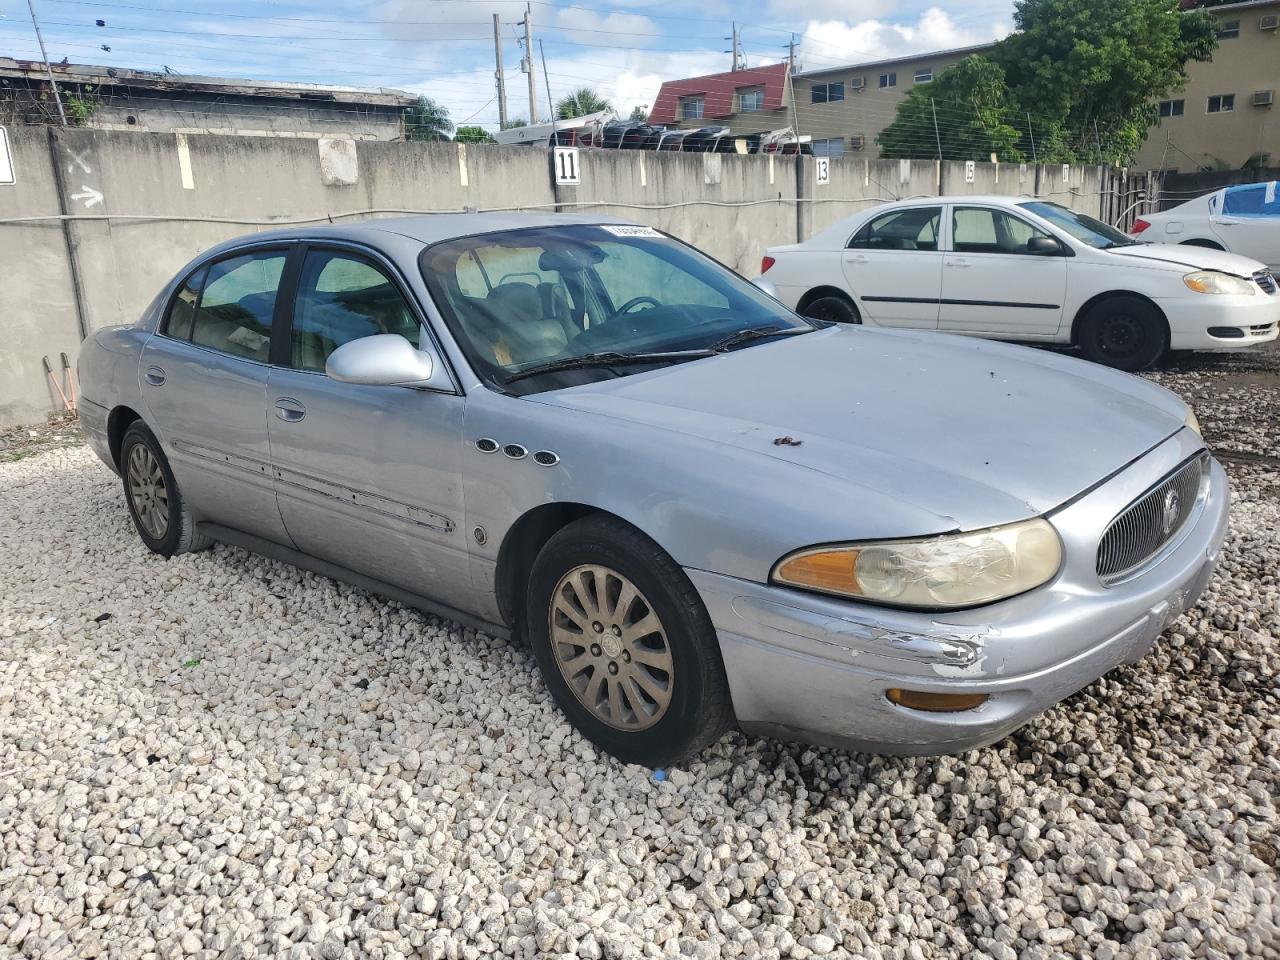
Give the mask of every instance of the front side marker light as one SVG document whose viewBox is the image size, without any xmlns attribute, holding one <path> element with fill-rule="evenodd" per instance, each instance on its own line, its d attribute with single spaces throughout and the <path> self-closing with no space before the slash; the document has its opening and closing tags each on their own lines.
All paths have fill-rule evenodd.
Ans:
<svg viewBox="0 0 1280 960">
<path fill-rule="evenodd" d="M 990 698 L 990 694 L 976 693 L 950 694 L 908 690 L 899 688 L 889 688 L 886 692 L 887 699 L 900 706 L 919 711 L 944 713 L 949 712 L 959 712 L 974 709 L 982 705 Z"/>
</svg>

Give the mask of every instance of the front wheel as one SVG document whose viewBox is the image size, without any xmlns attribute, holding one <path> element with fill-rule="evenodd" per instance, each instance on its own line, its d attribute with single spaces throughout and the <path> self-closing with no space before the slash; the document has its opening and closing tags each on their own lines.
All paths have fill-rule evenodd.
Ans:
<svg viewBox="0 0 1280 960">
<path fill-rule="evenodd" d="M 717 637 L 701 599 L 685 573 L 660 547 L 631 527 L 607 517 L 587 517 L 568 526 L 549 539 L 534 563 L 527 594 L 528 636 L 544 682 L 572 724 L 591 741 L 624 762 L 659 767 L 688 757 L 718 739 L 732 722 L 732 712 Z"/>
<path fill-rule="evenodd" d="M 861 324 L 861 319 L 855 304 L 848 298 L 834 293 L 816 298 L 807 304 L 801 312 L 803 316 L 830 323 L 853 324 Z"/>
<path fill-rule="evenodd" d="M 1162 315 L 1150 302 L 1135 296 L 1123 295 L 1109 298 L 1091 307 L 1081 321 L 1078 340 L 1085 356 L 1092 361 L 1130 372 L 1140 371 L 1154 365 L 1170 345 L 1168 327 Z"/>
</svg>

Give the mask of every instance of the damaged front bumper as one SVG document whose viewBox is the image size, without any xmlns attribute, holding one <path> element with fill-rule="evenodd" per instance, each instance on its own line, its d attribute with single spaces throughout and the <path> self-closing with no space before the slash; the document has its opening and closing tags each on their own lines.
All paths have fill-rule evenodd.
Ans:
<svg viewBox="0 0 1280 960">
<path fill-rule="evenodd" d="M 1180 531 L 1147 565 L 1118 584 L 1103 586 L 1096 572 L 1097 545 L 1112 518 L 1203 446 L 1195 433 L 1184 429 L 1117 475 L 1048 516 L 1063 539 L 1065 563 L 1054 581 L 1013 599 L 964 611 L 913 612 L 845 601 L 695 570 L 688 571 L 716 626 L 736 715 L 746 731 L 871 752 L 901 754 L 956 754 L 995 742 L 1121 663 L 1141 660 L 1167 625 L 1196 602 L 1212 574 L 1226 532 L 1229 494 L 1225 472 L 1213 461 L 1195 508 Z M 891 687 L 931 693 L 988 695 L 982 706 L 949 714 L 898 706 L 885 696 Z"/>
</svg>

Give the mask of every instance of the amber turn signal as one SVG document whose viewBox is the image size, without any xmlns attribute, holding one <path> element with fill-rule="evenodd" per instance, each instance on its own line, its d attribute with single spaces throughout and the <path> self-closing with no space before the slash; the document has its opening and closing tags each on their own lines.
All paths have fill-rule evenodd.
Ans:
<svg viewBox="0 0 1280 960">
<path fill-rule="evenodd" d="M 887 698 L 895 704 L 912 709 L 930 712 L 957 712 L 976 708 L 989 700 L 989 695 L 977 693 L 952 694 L 905 690 L 898 688 L 889 688 L 886 693 Z"/>
</svg>

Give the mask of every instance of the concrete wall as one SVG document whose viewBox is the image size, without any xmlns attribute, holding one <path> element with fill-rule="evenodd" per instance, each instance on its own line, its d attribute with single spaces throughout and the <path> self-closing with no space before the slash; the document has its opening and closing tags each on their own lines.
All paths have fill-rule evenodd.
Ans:
<svg viewBox="0 0 1280 960">
<path fill-rule="evenodd" d="M 1063 184 L 1060 168 L 1028 169 L 979 163 L 969 184 L 962 164 L 832 158 L 829 183 L 816 184 L 816 158 L 584 150 L 580 154 L 580 185 L 554 186 L 549 154 L 542 149 L 480 145 L 189 135 L 18 127 L 10 129 L 17 183 L 0 187 L 0 425 L 39 421 L 61 404 L 41 369 L 41 356 L 75 355 L 82 331 L 135 320 L 165 282 L 194 256 L 223 240 L 278 225 L 410 212 L 518 209 L 609 213 L 656 226 L 699 247 L 745 276 L 755 276 L 765 246 L 796 241 L 885 199 L 937 194 L 940 182 L 954 193 L 1037 193 L 1096 214 L 1101 171 L 1074 167 Z"/>
</svg>

